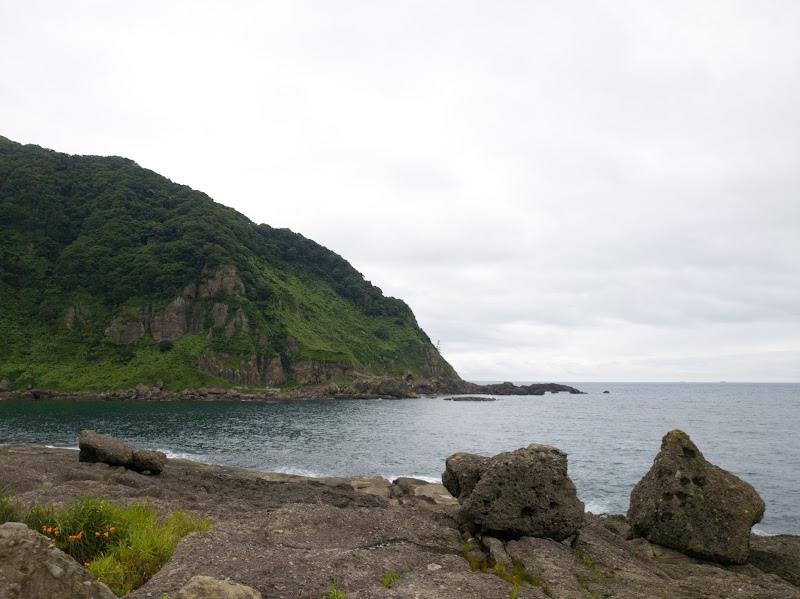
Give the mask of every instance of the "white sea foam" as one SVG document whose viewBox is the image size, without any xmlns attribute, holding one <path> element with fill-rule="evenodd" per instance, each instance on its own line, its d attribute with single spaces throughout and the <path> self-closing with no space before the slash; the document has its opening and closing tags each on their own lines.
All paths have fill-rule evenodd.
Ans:
<svg viewBox="0 0 800 599">
<path fill-rule="evenodd" d="M 208 456 L 170 450 L 166 449 L 157 449 L 166 455 L 168 459 L 183 459 L 206 464 L 212 464 L 213 462 L 209 461 Z"/>
<path fill-rule="evenodd" d="M 754 528 L 750 531 L 754 534 L 758 536 L 766 537 L 777 536 L 773 533 L 769 533 L 764 531 L 757 528 Z"/>
<path fill-rule="evenodd" d="M 601 514 L 606 514 L 610 513 L 610 509 L 607 503 L 595 500 L 588 500 L 585 505 L 585 511 L 596 515 Z"/>
<path fill-rule="evenodd" d="M 441 477 L 436 477 L 428 476 L 412 474 L 402 474 L 396 475 L 381 475 L 385 478 L 390 481 L 403 477 L 412 478 L 422 480 L 429 483 L 436 484 L 442 484 Z"/>
<path fill-rule="evenodd" d="M 325 477 L 336 476 L 331 474 L 324 474 L 305 469 L 300 468 L 288 467 L 280 467 L 270 471 L 275 473 L 295 475 L 299 476 L 317 478 L 321 478 Z"/>
</svg>

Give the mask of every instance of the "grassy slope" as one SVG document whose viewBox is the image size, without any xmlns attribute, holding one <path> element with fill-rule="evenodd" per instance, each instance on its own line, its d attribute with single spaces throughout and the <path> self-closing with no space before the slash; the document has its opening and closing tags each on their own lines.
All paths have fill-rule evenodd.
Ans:
<svg viewBox="0 0 800 599">
<path fill-rule="evenodd" d="M 196 370 L 196 360 L 207 348 L 232 363 L 258 356 L 280 356 L 285 366 L 296 360 L 345 361 L 370 374 L 419 374 L 432 345 L 403 301 L 385 297 L 339 256 L 300 235 L 254 223 L 230 209 L 217 204 L 203 194 L 177 184 L 121 158 L 67 156 L 33 146 L 21 146 L 0 137 L 0 379 L 9 378 L 17 388 L 31 383 L 45 389 L 69 391 L 120 389 L 163 381 L 168 390 L 227 383 Z M 148 306 L 163 307 L 189 285 L 223 264 L 234 264 L 246 288 L 245 296 L 212 298 L 200 302 L 209 314 L 214 301 L 228 303 L 230 313 L 241 307 L 254 330 L 227 338 L 218 329 L 209 341 L 205 335 L 185 335 L 165 351 L 148 335 L 129 345 L 117 345 L 103 334 L 112 317 Z M 87 325 L 68 329 L 63 321 L 68 307 L 82 305 L 91 314 Z M 288 334 L 296 339 L 301 352 L 290 356 L 285 344 Z M 256 334 L 270 339 L 267 348 L 256 344 Z"/>
</svg>

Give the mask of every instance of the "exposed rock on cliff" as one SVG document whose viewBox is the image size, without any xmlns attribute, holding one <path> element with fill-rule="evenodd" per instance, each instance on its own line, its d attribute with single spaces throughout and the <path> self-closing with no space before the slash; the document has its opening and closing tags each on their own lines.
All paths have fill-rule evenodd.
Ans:
<svg viewBox="0 0 800 599">
<path fill-rule="evenodd" d="M 751 527 L 762 519 L 765 507 L 764 502 L 752 486 L 730 473 L 708 462 L 687 435 L 678 429 L 664 435 L 660 450 L 651 469 L 632 491 L 628 515 L 634 535 L 693 556 L 725 563 L 743 563 L 747 560 Z"/>
</svg>

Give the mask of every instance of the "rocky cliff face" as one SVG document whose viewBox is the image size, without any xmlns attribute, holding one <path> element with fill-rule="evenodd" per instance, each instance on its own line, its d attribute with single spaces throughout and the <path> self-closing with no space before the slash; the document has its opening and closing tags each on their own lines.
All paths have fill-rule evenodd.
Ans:
<svg viewBox="0 0 800 599">
<path fill-rule="evenodd" d="M 198 301 L 213 298 L 219 299 L 210 310 L 210 325 L 207 330 L 209 334 L 213 334 L 213 327 L 224 328 L 226 337 L 230 338 L 238 329 L 250 333 L 249 321 L 241 308 L 229 313 L 230 309 L 224 298 L 235 298 L 244 292 L 244 284 L 236 275 L 236 268 L 227 264 L 213 273 L 208 273 L 203 280 L 186 288 L 181 296 L 177 297 L 162 308 L 149 304 L 136 308 L 126 308 L 125 313 L 114 316 L 105 331 L 106 336 L 121 344 L 129 344 L 149 333 L 155 341 L 175 341 L 187 333 L 198 334 L 204 331 L 204 326 L 209 315 L 206 307 L 197 303 Z M 70 307 L 65 317 L 65 322 L 70 329 L 76 322 L 81 322 L 87 318 L 74 307 Z"/>
<path fill-rule="evenodd" d="M 245 288 L 233 265 L 225 265 L 213 272 L 208 273 L 199 281 L 186 287 L 180 295 L 161 308 L 151 304 L 136 308 L 126 308 L 125 313 L 114 316 L 104 334 L 118 344 L 130 344 L 148 334 L 157 342 L 175 342 L 186 334 L 205 335 L 206 340 L 212 340 L 215 335 L 229 339 L 238 333 L 255 334 L 254 345 L 263 349 L 269 345 L 269 337 L 253 330 L 243 308 L 231 307 L 228 302 L 244 294 Z M 197 360 L 196 365 L 202 371 L 236 385 L 250 387 L 285 385 L 286 378 L 280 356 L 266 356 L 251 352 L 245 353 L 222 352 L 207 348 Z M 351 365 L 327 365 L 302 362 L 292 367 L 299 384 L 315 384 L 332 380 L 353 369 Z M 64 321 L 71 328 L 88 319 L 85 312 L 78 307 L 70 307 Z M 290 337 L 286 347 L 296 349 L 296 342 Z"/>
</svg>

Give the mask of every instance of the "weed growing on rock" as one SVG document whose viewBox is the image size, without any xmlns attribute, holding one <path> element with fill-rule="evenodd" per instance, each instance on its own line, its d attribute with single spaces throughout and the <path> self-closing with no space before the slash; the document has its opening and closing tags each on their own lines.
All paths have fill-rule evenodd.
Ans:
<svg viewBox="0 0 800 599">
<path fill-rule="evenodd" d="M 573 551 L 577 559 L 582 563 L 592 570 L 595 576 L 595 582 L 603 582 L 605 575 L 601 569 L 591 558 L 588 554 L 579 548 L 575 548 Z"/>
<path fill-rule="evenodd" d="M 511 599 L 516 599 L 519 593 L 519 590 L 522 585 L 527 584 L 541 588 L 545 594 L 549 595 L 549 591 L 540 578 L 527 571 L 523 564 L 520 560 L 514 560 L 511 568 L 507 568 L 505 563 L 497 562 L 493 569 L 495 574 L 513 585 Z"/>
<path fill-rule="evenodd" d="M 344 591 L 338 588 L 335 579 L 332 579 L 331 583 L 323 592 L 320 599 L 345 599 L 346 595 Z"/>
<path fill-rule="evenodd" d="M 10 497 L 4 494 L 0 494 L 0 523 L 11 522 L 18 522 L 24 519 L 22 515 L 24 511 L 21 504 L 17 498 Z"/>
<path fill-rule="evenodd" d="M 105 583 L 118 595 L 122 595 L 142 585 L 166 563 L 179 540 L 189 532 L 209 530 L 211 523 L 206 519 L 199 519 L 180 510 L 163 519 L 159 518 L 155 508 L 146 501 L 124 507 L 116 506 L 98 498 L 84 497 L 58 510 L 51 506 L 34 505 L 24 510 L 18 501 L 0 495 L 0 523 L 10 521 L 23 521 L 31 528 L 49 537 L 53 544 L 85 566 L 95 579 Z"/>
<path fill-rule="evenodd" d="M 381 583 L 384 588 L 390 588 L 394 582 L 400 579 L 401 574 L 390 570 L 384 573 Z"/>
</svg>

